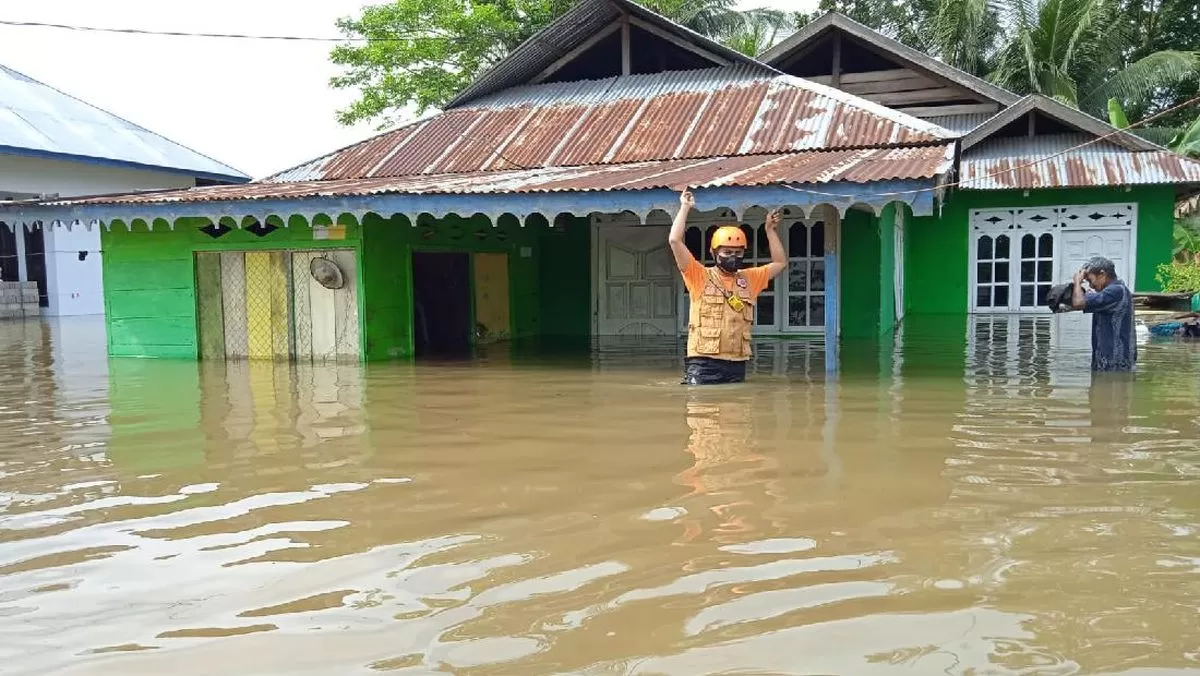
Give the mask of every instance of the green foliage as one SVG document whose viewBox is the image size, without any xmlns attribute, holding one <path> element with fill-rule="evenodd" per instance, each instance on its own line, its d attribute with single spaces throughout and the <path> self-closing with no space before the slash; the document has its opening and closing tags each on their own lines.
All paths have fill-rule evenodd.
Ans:
<svg viewBox="0 0 1200 676">
<path fill-rule="evenodd" d="M 1038 93 L 1079 108 L 1101 119 L 1113 120 L 1111 102 L 1115 102 L 1135 121 L 1194 98 L 1200 77 L 1200 0 L 900 0 L 880 3 L 863 0 L 821 0 L 821 11 L 836 10 L 951 65 L 990 80 L 1019 94 Z M 1194 110 L 1171 113 L 1156 123 L 1162 127 L 1182 127 L 1194 117 Z M 801 14 L 796 18 L 801 25 L 813 17 Z"/>
<path fill-rule="evenodd" d="M 1173 137 L 1170 142 L 1169 147 L 1176 152 L 1189 157 L 1200 158 L 1200 115 L 1198 115 L 1194 121 L 1186 128 L 1179 131 L 1177 135 Z"/>
<path fill-rule="evenodd" d="M 1200 260 L 1200 216 L 1177 220 L 1174 227 L 1174 254 L 1177 260 Z"/>
<path fill-rule="evenodd" d="M 796 12 L 795 23 L 798 28 L 830 11 L 836 11 L 903 43 L 927 53 L 936 53 L 927 30 L 929 20 L 938 12 L 938 0 L 906 0 L 895 2 L 880 2 L 876 0 L 820 0 L 817 10 L 812 13 Z"/>
<path fill-rule="evenodd" d="M 1166 293 L 1184 293 L 1200 291 L 1200 264 L 1195 261 L 1176 261 L 1169 263 L 1159 264 L 1156 279 Z"/>
<path fill-rule="evenodd" d="M 1114 98 L 1110 98 L 1107 105 L 1109 121 L 1111 125 L 1117 128 L 1124 129 L 1129 127 L 1129 123 L 1126 115 L 1118 100 Z"/>
<path fill-rule="evenodd" d="M 367 38 L 370 42 L 340 44 L 331 51 L 331 60 L 346 71 L 330 80 L 334 88 L 359 90 L 360 98 L 338 114 L 339 122 L 347 125 L 378 118 L 380 129 L 394 123 L 397 112 L 412 106 L 418 115 L 444 103 L 477 76 L 570 6 L 572 0 L 500 0 L 493 2 L 442 0 L 395 0 L 389 3 L 365 7 L 358 18 L 341 18 L 336 24 L 346 37 Z"/>
<path fill-rule="evenodd" d="M 330 60 L 344 70 L 329 81 L 333 88 L 359 91 L 359 99 L 338 113 L 338 122 L 347 125 L 374 120 L 380 129 L 394 125 L 403 113 L 421 114 L 441 106 L 485 71 L 573 5 L 575 0 L 392 0 L 388 3 L 365 7 L 359 17 L 338 19 L 337 26 L 345 37 L 370 40 L 340 44 L 331 51 Z M 792 31 L 791 17 L 786 13 L 770 9 L 734 10 L 736 0 L 643 0 L 643 5 L 691 29 L 749 54 L 761 51 Z"/>
</svg>

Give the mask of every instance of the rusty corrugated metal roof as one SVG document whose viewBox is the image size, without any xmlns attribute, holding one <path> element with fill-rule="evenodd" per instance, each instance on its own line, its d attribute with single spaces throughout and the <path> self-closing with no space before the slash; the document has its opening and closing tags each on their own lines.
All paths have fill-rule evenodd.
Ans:
<svg viewBox="0 0 1200 676">
<path fill-rule="evenodd" d="M 988 190 L 1018 189 L 1200 183 L 1200 163 L 1167 150 L 1131 151 L 1111 143 L 1097 142 L 1081 148 L 1076 147 L 1095 138 L 1085 134 L 1061 134 L 1046 136 L 989 139 L 964 152 L 960 162 L 960 186 L 967 189 Z"/>
<path fill-rule="evenodd" d="M 970 114 L 964 114 L 941 116 L 934 116 L 923 118 L 948 130 L 964 135 L 983 124 L 995 115 L 994 113 L 972 113 Z"/>
<path fill-rule="evenodd" d="M 928 179 L 947 172 L 953 160 L 953 146 L 949 145 L 883 149 L 849 149 L 754 156 L 743 156 L 640 162 L 617 165 L 578 166 L 399 177 L 331 180 L 282 183 L 255 183 L 237 186 L 214 186 L 128 195 L 109 195 L 42 202 L 41 206 L 76 206 L 110 204 L 163 204 L 167 203 L 358 196 L 389 194 L 470 194 L 634 190 L 693 187 L 746 186 L 777 184 L 818 184 L 839 181 L 858 183 L 899 179 Z"/>
<path fill-rule="evenodd" d="M 601 80 L 516 87 L 478 100 L 470 107 L 454 109 L 384 134 L 268 178 L 264 182 L 334 180 L 621 163 L 779 153 L 841 148 L 881 147 L 939 143 L 955 134 L 938 126 L 826 86 L 786 75 L 764 76 L 748 66 L 736 66 L 694 71 L 625 76 Z"/>
</svg>

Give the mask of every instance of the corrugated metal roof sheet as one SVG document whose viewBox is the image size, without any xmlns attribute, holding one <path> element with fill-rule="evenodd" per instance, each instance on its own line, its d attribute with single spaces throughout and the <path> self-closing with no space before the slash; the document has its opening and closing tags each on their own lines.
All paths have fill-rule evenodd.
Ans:
<svg viewBox="0 0 1200 676">
<path fill-rule="evenodd" d="M 234 186 L 216 186 L 126 195 L 112 195 L 43 202 L 42 206 L 75 206 L 109 204 L 138 204 L 360 196 L 386 194 L 468 194 L 635 190 L 690 187 L 747 186 L 775 184 L 816 184 L 840 181 L 860 183 L 898 179 L 927 179 L 947 172 L 953 160 L 953 145 L 882 149 L 853 149 L 754 156 L 744 156 L 644 162 L 615 165 L 560 167 L 436 175 L 278 183 L 256 183 Z"/>
<path fill-rule="evenodd" d="M 14 70 L 0 65 L 0 146 L 54 156 L 91 158 L 238 181 L 249 180 L 245 174 L 110 113 L 84 102 Z"/>
<path fill-rule="evenodd" d="M 960 160 L 960 186 L 968 189 L 989 190 L 1138 185 L 1147 184 L 1175 184 L 1200 183 L 1200 163 L 1169 151 L 1131 151 L 1109 143 L 1098 142 L 1079 149 L 1074 147 L 1092 140 L 1094 136 L 1083 134 L 1062 134 L 1056 135 L 991 139 L 983 142 L 965 152 Z"/>
<path fill-rule="evenodd" d="M 941 127 L 829 87 L 786 75 L 763 77 L 749 68 L 736 66 L 694 71 L 625 76 L 592 81 L 518 87 L 479 100 L 475 106 L 453 109 L 382 135 L 263 180 L 272 182 L 347 179 L 618 163 L 846 148 L 879 147 L 936 143 L 955 135 Z"/>
<path fill-rule="evenodd" d="M 930 122 L 958 134 L 964 135 L 978 127 L 994 116 L 994 113 L 977 113 L 973 114 L 966 114 L 930 117 L 925 118 Z"/>
</svg>

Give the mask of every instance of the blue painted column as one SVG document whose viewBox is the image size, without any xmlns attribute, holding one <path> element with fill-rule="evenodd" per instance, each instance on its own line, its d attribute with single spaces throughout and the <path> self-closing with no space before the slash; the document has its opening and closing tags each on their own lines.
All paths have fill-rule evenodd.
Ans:
<svg viewBox="0 0 1200 676">
<path fill-rule="evenodd" d="M 838 277 L 839 249 L 841 224 L 836 209 L 828 207 L 830 218 L 826 218 L 824 263 L 825 267 L 824 293 L 825 297 L 825 322 L 824 327 L 826 374 L 832 374 L 838 371 L 839 338 L 838 334 L 839 320 L 839 292 Z"/>
</svg>

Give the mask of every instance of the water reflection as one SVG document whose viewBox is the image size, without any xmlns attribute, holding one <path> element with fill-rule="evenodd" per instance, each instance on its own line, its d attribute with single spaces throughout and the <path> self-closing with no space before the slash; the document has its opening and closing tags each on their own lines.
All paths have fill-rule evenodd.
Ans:
<svg viewBox="0 0 1200 676">
<path fill-rule="evenodd" d="M 470 362 L 300 366 L 104 359 L 103 323 L 92 319 L 0 324 L 0 593 L 0 657 L 13 673 L 618 673 L 1114 673 L 1197 667 L 1194 578 L 1198 570 L 1200 349 L 1182 343 L 1146 345 L 1139 374 L 1091 377 L 1086 344 L 1057 318 L 913 318 L 892 344 L 847 344 L 842 378 L 826 383 L 819 342 L 760 340 L 750 383 L 723 388 L 679 387 L 679 342 L 604 341 L 543 357 L 501 343 Z"/>
</svg>

